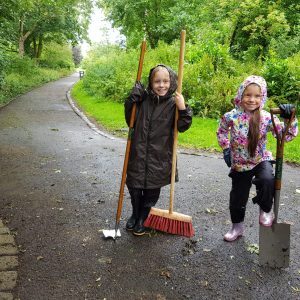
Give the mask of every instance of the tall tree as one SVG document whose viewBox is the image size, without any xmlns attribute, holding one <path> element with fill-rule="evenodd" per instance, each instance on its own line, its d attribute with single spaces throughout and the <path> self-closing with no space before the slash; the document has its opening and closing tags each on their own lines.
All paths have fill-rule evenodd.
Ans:
<svg viewBox="0 0 300 300">
<path fill-rule="evenodd" d="M 86 37 L 90 14 L 92 9 L 92 0 L 10 0 L 6 0 L 5 11 L 5 16 L 0 9 L 0 17 L 10 24 L 10 29 L 13 33 L 9 41 L 14 44 L 18 49 L 20 56 L 23 56 L 26 50 L 30 49 L 29 45 L 33 43 L 33 55 L 38 57 L 41 52 L 44 39 L 58 40 L 67 39 L 76 44 L 81 39 Z"/>
<path fill-rule="evenodd" d="M 120 29 L 121 33 L 125 35 L 129 46 L 136 46 L 145 35 L 151 47 L 152 48 L 156 47 L 159 40 L 170 42 L 178 37 L 178 33 L 183 29 L 191 30 L 193 24 L 190 13 L 196 8 L 196 1 L 155 0 L 117 0 L 113 1 L 107 0 L 98 0 L 99 7 L 103 9 L 107 17 L 112 23 L 114 27 Z"/>
</svg>

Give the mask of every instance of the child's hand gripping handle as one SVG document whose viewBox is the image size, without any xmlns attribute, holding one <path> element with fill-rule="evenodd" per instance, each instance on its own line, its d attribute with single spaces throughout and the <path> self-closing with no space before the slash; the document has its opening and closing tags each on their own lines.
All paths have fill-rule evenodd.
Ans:
<svg viewBox="0 0 300 300">
<path fill-rule="evenodd" d="M 127 171 L 129 157 L 131 144 L 131 141 L 135 119 L 136 111 L 136 103 L 133 103 L 130 120 L 128 135 L 126 149 L 123 167 L 121 183 L 119 194 L 118 206 L 116 216 L 115 231 L 115 236 L 117 236 L 117 232 L 119 225 L 123 203 L 124 191 L 125 184 Z M 143 67 L 144 57 L 146 49 L 146 40 L 144 39 L 141 45 L 141 49 L 140 54 L 138 69 L 136 81 L 140 81 L 141 79 L 142 71 Z"/>
<path fill-rule="evenodd" d="M 178 131 L 177 129 L 178 111 L 177 106 L 176 109 L 175 113 L 174 130 L 174 140 L 173 144 L 172 163 L 171 183 L 170 192 L 169 213 L 172 214 L 173 212 L 174 190 L 175 177 L 176 173 L 177 157 L 176 153 L 177 151 Z M 180 46 L 179 65 L 178 74 L 178 81 L 177 92 L 181 94 L 182 92 L 183 70 L 184 59 L 185 41 L 186 32 L 187 31 L 183 30 L 181 31 Z"/>
<path fill-rule="evenodd" d="M 290 117 L 283 131 L 279 134 L 278 130 L 275 123 L 274 116 L 275 114 L 280 115 L 283 111 L 279 108 L 273 108 L 271 109 L 270 110 L 272 123 L 275 132 L 277 141 L 276 156 L 275 180 L 275 186 L 274 207 L 275 223 L 277 222 L 279 207 L 279 202 L 281 186 L 282 171 L 283 157 L 284 147 L 284 143 L 285 137 L 290 127 L 292 121 L 295 115 L 295 110 L 294 108 L 292 109 Z"/>
</svg>

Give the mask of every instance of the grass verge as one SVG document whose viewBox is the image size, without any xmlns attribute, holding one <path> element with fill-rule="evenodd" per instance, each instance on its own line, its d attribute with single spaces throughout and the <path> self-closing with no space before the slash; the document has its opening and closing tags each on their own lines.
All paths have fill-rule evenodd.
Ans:
<svg viewBox="0 0 300 300">
<path fill-rule="evenodd" d="M 72 97 L 87 116 L 92 118 L 107 130 L 112 133 L 123 137 L 127 136 L 127 126 L 124 117 L 124 108 L 123 104 L 93 97 L 87 94 L 82 88 L 82 83 L 80 80 L 73 88 L 71 92 Z M 179 134 L 178 144 L 182 147 L 193 149 L 204 150 L 212 152 L 222 152 L 217 142 L 216 136 L 216 132 L 218 125 L 218 120 L 193 117 L 193 122 L 191 128 L 187 131 Z M 299 136 L 291 142 L 285 144 L 284 155 L 285 160 L 293 163 L 300 164 L 300 136 Z M 276 152 L 276 140 L 270 133 L 268 136 L 268 149 L 272 152 L 275 158 Z"/>
</svg>

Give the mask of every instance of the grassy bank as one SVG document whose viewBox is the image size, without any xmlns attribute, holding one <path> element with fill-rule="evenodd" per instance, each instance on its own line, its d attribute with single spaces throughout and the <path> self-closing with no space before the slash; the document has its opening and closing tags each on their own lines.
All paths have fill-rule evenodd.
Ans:
<svg viewBox="0 0 300 300">
<path fill-rule="evenodd" d="M 71 94 L 74 99 L 87 116 L 91 117 L 108 130 L 113 133 L 120 136 L 127 136 L 127 126 L 124 117 L 124 109 L 123 104 L 90 96 L 81 88 L 82 82 L 78 82 L 74 87 Z M 186 132 L 179 135 L 179 139 L 178 141 L 180 146 L 193 149 L 201 149 L 209 151 L 221 151 L 216 138 L 216 132 L 218 125 L 218 119 L 212 119 L 193 117 L 193 122 L 191 128 Z M 295 140 L 285 145 L 284 159 L 288 161 L 300 164 L 300 137 L 298 136 Z M 268 145 L 268 149 L 271 150 L 274 156 L 276 152 L 276 139 L 269 135 Z"/>
<path fill-rule="evenodd" d="M 37 59 L 28 56 L 20 57 L 17 53 L 5 52 L 0 53 L 0 107 L 4 105 L 17 96 L 26 92 L 47 82 L 53 81 L 70 74 L 75 70 L 72 55 L 71 48 L 67 45 L 60 45 L 53 43 L 45 44 L 43 50 L 41 58 Z"/>
<path fill-rule="evenodd" d="M 0 96 L 0 107 L 6 104 L 10 101 L 17 96 L 27 92 L 36 87 L 40 86 L 45 83 L 56 80 L 62 77 L 69 75 L 73 72 L 68 69 L 52 70 L 50 69 L 40 68 L 30 75 L 26 74 L 21 74 L 13 73 L 9 74 L 6 78 L 6 83 Z"/>
</svg>

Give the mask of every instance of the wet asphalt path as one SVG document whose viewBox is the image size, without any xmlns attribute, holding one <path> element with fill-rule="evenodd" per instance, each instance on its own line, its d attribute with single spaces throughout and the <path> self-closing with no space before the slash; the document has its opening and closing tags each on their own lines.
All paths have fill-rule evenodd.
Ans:
<svg viewBox="0 0 300 300">
<path fill-rule="evenodd" d="M 179 172 L 180 182 L 176 185 L 174 210 L 193 216 L 193 224 L 197 233 L 193 239 L 159 233 L 150 236 L 136 237 L 124 230 L 126 218 L 130 215 L 129 197 L 126 190 L 121 225 L 122 236 L 116 243 L 102 238 L 101 229 L 113 229 L 125 149 L 125 144 L 123 140 L 104 137 L 92 130 L 71 108 L 66 97 L 66 92 L 78 78 L 77 74 L 45 85 L 19 97 L 0 110 L 0 218 L 14 235 L 19 251 L 18 281 L 13 293 L 16 299 L 26 300 L 43 299 L 172 299 L 300 299 L 300 228 L 299 224 L 300 194 L 295 191 L 300 188 L 300 168 L 284 165 L 283 184 L 281 196 L 283 204 L 280 208 L 280 218 L 293 222 L 291 241 L 291 267 L 282 271 L 258 266 L 258 256 L 248 250 L 249 245 L 258 244 L 258 208 L 249 202 L 246 218 L 246 232 L 244 237 L 234 243 L 223 242 L 222 235 L 229 228 L 228 196 L 231 182 L 227 176 L 228 170 L 220 156 L 201 153 L 197 155 L 179 154 Z M 166 208 L 168 200 L 168 188 L 164 188 L 157 207 Z"/>
</svg>

